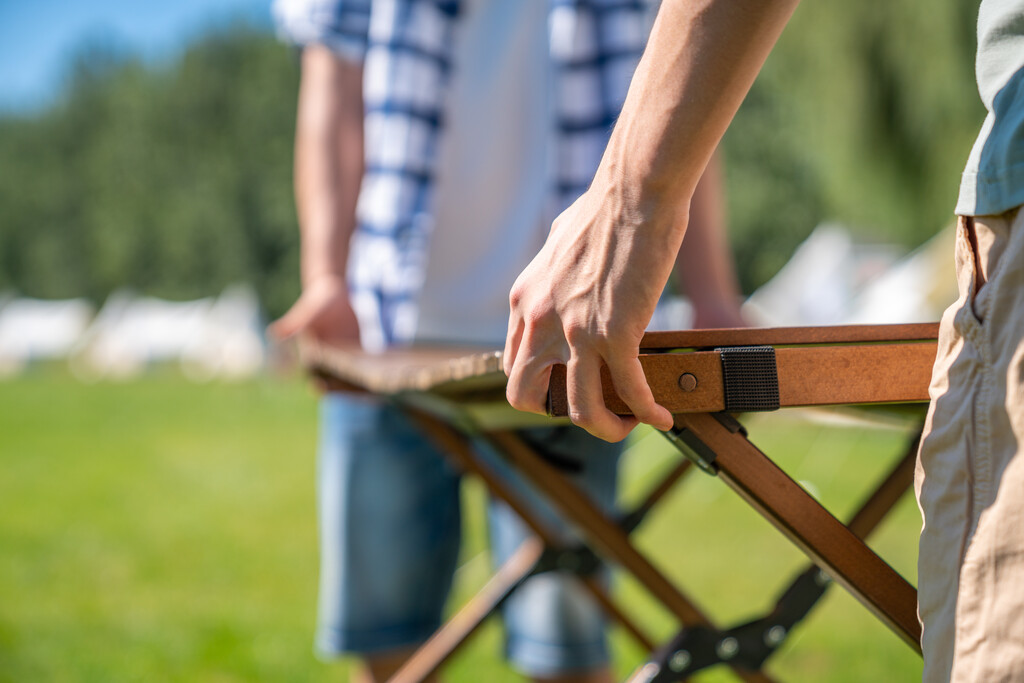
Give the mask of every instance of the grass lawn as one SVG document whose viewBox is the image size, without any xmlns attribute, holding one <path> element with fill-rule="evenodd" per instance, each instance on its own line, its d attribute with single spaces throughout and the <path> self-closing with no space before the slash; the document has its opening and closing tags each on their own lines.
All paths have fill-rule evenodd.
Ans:
<svg viewBox="0 0 1024 683">
<path fill-rule="evenodd" d="M 266 378 L 239 384 L 192 385 L 169 371 L 125 384 L 83 385 L 56 368 L 40 368 L 18 379 L 0 383 L 0 682 L 116 681 L 347 681 L 348 665 L 319 663 L 310 653 L 317 571 L 314 502 L 315 398 L 301 380 Z M 638 532 L 641 546 L 718 622 L 735 624 L 765 611 L 788 578 L 806 563 L 802 555 L 715 479 L 698 473 L 687 478 Z M 780 679 L 796 681 L 912 681 L 920 678 L 920 659 L 842 590 L 834 587 L 773 660 L 769 670 Z M 869 485 L 887 469 L 906 437 L 902 432 L 812 424 L 784 415 L 748 419 L 751 439 L 841 516 L 850 514 Z M 906 496 L 872 539 L 872 545 L 899 571 L 915 582 L 916 538 L 920 521 L 911 496 Z M 500 624 L 491 623 L 446 669 L 447 681 L 520 681 L 500 660 Z M 467 538 L 455 592 L 456 602 L 465 599 L 487 579 L 481 488 L 465 486 Z M 673 451 L 658 434 L 640 432 L 623 464 L 623 498 L 634 501 L 673 460 Z M 661 639 L 676 629 L 673 620 L 632 581 L 621 579 L 615 589 L 631 614 Z M 643 659 L 625 633 L 613 632 L 616 671 L 624 676 Z M 697 681 L 734 680 L 729 671 L 712 669 Z"/>
</svg>

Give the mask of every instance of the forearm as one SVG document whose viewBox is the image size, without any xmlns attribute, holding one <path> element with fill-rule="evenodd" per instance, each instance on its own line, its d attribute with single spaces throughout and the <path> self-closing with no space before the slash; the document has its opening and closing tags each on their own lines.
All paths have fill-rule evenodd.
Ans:
<svg viewBox="0 0 1024 683">
<path fill-rule="evenodd" d="M 304 49 L 296 129 L 294 178 L 296 203 L 301 233 L 301 272 L 304 286 L 324 276 L 345 279 L 350 239 L 355 227 L 355 211 L 363 170 L 363 133 L 362 64 L 342 61 L 323 46 L 311 46 Z"/>
<path fill-rule="evenodd" d="M 624 202 L 631 204 L 652 230 L 685 230 L 685 223 L 674 219 L 677 205 L 691 197 L 704 168 L 799 0 L 664 0 L 633 82 L 594 183 L 615 190 Z"/>
<path fill-rule="evenodd" d="M 713 152 L 798 0 L 664 0 L 646 51 L 632 83 L 620 117 L 590 189 L 556 219 L 545 245 L 517 280 L 510 294 L 510 319 L 503 360 L 509 401 L 517 409 L 543 413 L 552 365 L 566 364 L 566 389 L 571 421 L 604 439 L 621 441 L 639 420 L 664 430 L 672 427 L 673 416 L 655 401 L 638 357 L 642 336 L 673 266 L 686 228 L 691 196 Z M 606 367 L 615 390 L 634 415 L 627 418 L 611 413 L 602 401 L 602 366 Z"/>
<path fill-rule="evenodd" d="M 715 154 L 711 159 L 695 189 L 690 205 L 688 226 L 682 247 L 678 253 L 675 272 L 678 283 L 694 304 L 698 320 L 694 322 L 699 326 L 711 325 L 715 326 L 739 324 L 740 290 L 727 238 L 724 182 L 719 154 Z"/>
</svg>

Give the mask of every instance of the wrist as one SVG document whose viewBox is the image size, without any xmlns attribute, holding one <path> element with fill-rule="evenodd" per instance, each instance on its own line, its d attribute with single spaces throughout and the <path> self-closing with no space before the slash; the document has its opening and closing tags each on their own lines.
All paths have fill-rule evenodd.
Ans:
<svg viewBox="0 0 1024 683">
<path fill-rule="evenodd" d="M 305 290 L 317 287 L 325 287 L 347 289 L 347 278 L 345 273 L 329 269 L 304 271 L 301 278 L 303 290 Z"/>
<path fill-rule="evenodd" d="M 595 199 L 606 207 L 613 207 L 619 215 L 618 225 L 630 225 L 653 238 L 680 239 L 686 227 L 686 209 L 689 205 L 689 195 L 672 192 L 666 184 L 643 178 L 640 174 L 631 172 L 624 164 L 603 164 L 596 175 L 590 191 L 596 193 Z"/>
</svg>

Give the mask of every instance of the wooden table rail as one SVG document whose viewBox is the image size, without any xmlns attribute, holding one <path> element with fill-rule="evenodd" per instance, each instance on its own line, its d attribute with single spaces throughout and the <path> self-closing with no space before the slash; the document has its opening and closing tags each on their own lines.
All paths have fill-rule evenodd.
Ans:
<svg viewBox="0 0 1024 683">
<path fill-rule="evenodd" d="M 808 569 L 786 595 L 824 570 L 914 649 L 920 652 L 915 590 L 862 541 L 905 491 L 914 454 L 911 447 L 891 476 L 875 489 L 849 526 L 842 524 L 747 439 L 744 428 L 730 413 L 793 407 L 925 402 L 936 348 L 937 324 L 886 325 L 651 332 L 642 339 L 640 361 L 656 400 L 675 414 L 675 428 L 666 434 L 684 456 L 723 481 L 809 556 L 820 570 Z M 700 608 L 633 546 L 628 534 L 687 470 L 682 464 L 671 470 L 632 514 L 616 521 L 604 514 L 512 430 L 551 420 L 516 412 L 505 402 L 501 354 L 493 350 L 446 347 L 417 348 L 376 353 L 304 343 L 300 346 L 304 362 L 331 388 L 371 392 L 393 401 L 411 413 L 426 437 L 435 441 L 463 470 L 480 476 L 492 494 L 506 501 L 536 534 L 538 542 L 525 544 L 469 604 L 411 658 L 394 680 L 404 683 L 423 680 L 440 666 L 551 552 L 566 552 L 535 511 L 493 471 L 475 458 L 470 438 L 484 438 L 579 531 L 586 546 L 626 569 L 679 620 L 682 631 L 638 670 L 631 681 L 677 681 L 704 667 L 724 662 L 742 681 L 772 681 L 761 666 L 780 643 L 745 654 L 723 647 L 741 642 L 746 630 L 761 628 L 761 620 L 729 629 L 716 628 Z M 580 580 L 598 603 L 648 650 L 656 649 L 647 634 L 618 608 L 598 580 L 580 573 Z M 549 410 L 555 416 L 567 414 L 564 366 L 554 366 L 549 387 Z M 790 622 L 799 621 L 821 594 L 816 588 L 799 599 L 795 612 L 792 597 L 782 599 L 765 623 L 786 611 Z M 605 373 L 603 377 L 605 404 L 616 413 L 629 414 Z M 774 629 L 784 638 L 792 624 Z M 702 653 L 671 649 L 701 647 Z"/>
<path fill-rule="evenodd" d="M 675 414 L 715 412 L 728 409 L 722 350 L 740 347 L 770 349 L 774 360 L 778 407 L 867 404 L 927 401 L 931 370 L 937 351 L 937 325 L 921 325 L 837 327 L 855 341 L 847 341 L 830 328 L 795 328 L 685 331 L 647 333 L 641 343 L 642 350 L 664 345 L 665 352 L 639 354 L 640 361 L 656 401 Z M 565 365 L 553 367 L 549 390 L 548 406 L 551 416 L 568 415 Z M 602 369 L 602 382 L 606 407 L 618 414 L 629 415 L 629 409 L 615 392 L 606 367 Z M 731 388 L 742 393 L 744 380 L 752 384 L 764 379 L 756 374 L 737 381 Z M 672 351 L 675 349 L 705 349 L 709 347 L 717 350 Z"/>
</svg>

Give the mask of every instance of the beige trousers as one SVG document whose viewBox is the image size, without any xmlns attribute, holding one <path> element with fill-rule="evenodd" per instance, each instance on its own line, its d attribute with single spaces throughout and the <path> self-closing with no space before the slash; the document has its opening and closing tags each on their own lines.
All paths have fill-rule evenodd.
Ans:
<svg viewBox="0 0 1024 683">
<path fill-rule="evenodd" d="M 1024 210 L 1015 210 L 1003 215 L 959 219 L 955 260 L 961 297 L 943 315 L 939 335 L 939 348 L 930 389 L 931 401 L 915 479 L 915 488 L 924 521 L 920 544 L 919 575 L 919 610 L 923 626 L 924 680 L 928 683 L 951 681 L 1024 681 Z"/>
</svg>

